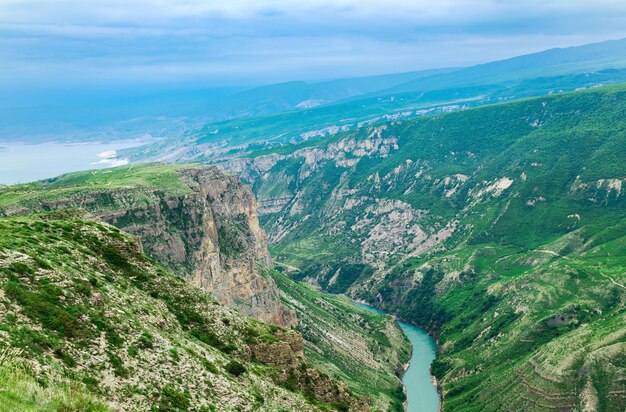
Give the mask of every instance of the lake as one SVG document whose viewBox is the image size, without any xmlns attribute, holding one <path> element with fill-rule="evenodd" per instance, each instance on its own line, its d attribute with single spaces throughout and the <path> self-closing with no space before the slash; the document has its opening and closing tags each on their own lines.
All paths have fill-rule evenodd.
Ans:
<svg viewBox="0 0 626 412">
<path fill-rule="evenodd" d="M 145 144 L 145 140 L 133 140 L 108 143 L 67 143 L 53 142 L 38 144 L 0 143 L 0 184 L 7 184 L 24 183 L 53 177 L 69 172 L 124 165 L 128 163 L 126 159 L 117 158 L 117 151 L 123 149 Z"/>
<path fill-rule="evenodd" d="M 400 327 L 411 343 L 413 348 L 409 366 L 403 377 L 403 381 L 407 396 L 407 412 L 437 412 L 439 407 L 439 396 L 430 374 L 430 366 L 436 355 L 437 351 L 437 346 L 433 338 L 426 332 L 420 328 L 403 322 L 399 322 Z M 381 314 L 387 314 L 368 305 L 355 302 L 355 305 L 369 311 Z"/>
</svg>

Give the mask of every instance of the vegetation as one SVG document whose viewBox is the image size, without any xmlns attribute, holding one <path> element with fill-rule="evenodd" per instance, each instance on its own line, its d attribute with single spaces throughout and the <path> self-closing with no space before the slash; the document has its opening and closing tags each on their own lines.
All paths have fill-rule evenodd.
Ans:
<svg viewBox="0 0 626 412">
<path fill-rule="evenodd" d="M 427 76 L 421 76 L 392 88 L 385 88 L 372 93 L 338 101 L 318 107 L 296 110 L 295 106 L 281 108 L 273 113 L 262 112 L 250 117 L 242 117 L 211 123 L 200 129 L 188 132 L 181 138 L 169 139 L 126 151 L 124 155 L 135 161 L 157 160 L 196 161 L 216 163 L 231 159 L 293 150 L 293 142 L 299 147 L 317 144 L 316 139 L 331 136 L 343 131 L 398 120 L 404 120 L 486 105 L 622 82 L 626 80 L 622 50 L 618 46 L 606 55 L 608 50 L 591 52 L 571 49 L 562 53 L 568 56 L 546 57 L 540 54 L 457 70 L 449 70 Z M 294 84 L 280 86 L 293 88 Z"/>
<path fill-rule="evenodd" d="M 276 150 L 281 160 L 267 171 L 268 151 L 256 153 L 245 176 L 264 205 L 281 199 L 260 218 L 272 240 L 271 251 L 294 277 L 369 301 L 431 331 L 439 338 L 443 352 L 432 367 L 443 388 L 445 410 L 495 410 L 504 405 L 525 410 L 592 407 L 598 410 L 623 410 L 626 371 L 620 353 L 624 352 L 626 264 L 626 198 L 624 194 L 626 151 L 626 86 L 620 85 L 473 109 L 409 121 L 387 123 Z M 315 162 L 304 160 L 316 150 Z M 263 174 L 257 171 L 255 164 L 264 165 Z"/>
<path fill-rule="evenodd" d="M 181 180 L 178 170 L 191 167 L 188 165 L 134 165 L 106 169 L 72 173 L 39 182 L 3 187 L 1 193 L 0 208 L 8 208 L 19 203 L 22 206 L 31 206 L 39 202 L 60 200 L 69 201 L 74 197 L 97 191 L 128 190 L 158 189 L 160 193 L 173 194 L 181 194 L 190 193 L 191 189 Z M 112 197 L 103 192 L 98 199 L 102 209 L 111 208 Z"/>
<path fill-rule="evenodd" d="M 80 411 L 89 412 L 106 412 L 111 410 L 76 382 L 48 384 L 37 380 L 27 364 L 20 359 L 22 354 L 20 350 L 12 349 L 5 347 L 0 353 L 0 381 L 3 385 L 0 389 L 0 411 L 18 411 L 30 412 L 59 411 L 76 412 Z"/>
<path fill-rule="evenodd" d="M 305 352 L 310 362 L 324 372 L 348 384 L 351 391 L 369 399 L 369 403 L 374 410 L 402 410 L 404 393 L 396 389 L 401 386 L 401 375 L 410 355 L 410 345 L 390 315 L 379 315 L 360 309 L 344 296 L 335 296 L 315 290 L 308 285 L 297 283 L 275 270 L 267 269 L 267 275 L 274 279 L 287 306 L 296 312 L 298 319 L 297 329 L 305 339 Z"/>
<path fill-rule="evenodd" d="M 119 408 L 145 410 L 155 407 L 164 411 L 198 410 L 211 405 L 219 410 L 255 405 L 260 395 L 268 407 L 278 409 L 327 410 L 331 407 L 314 399 L 310 400 L 300 393 L 284 390 L 271 379 L 282 370 L 273 365 L 271 357 L 264 363 L 251 363 L 246 353 L 259 344 L 267 345 L 281 358 L 296 355 L 280 352 L 283 329 L 254 320 L 219 304 L 207 294 L 168 272 L 141 253 L 137 239 L 113 227 L 94 220 L 85 211 L 69 210 L 0 219 L 0 348 L 9 348 L 0 353 L 0 410 L 51 411 L 102 411 Z M 214 389 L 220 387 L 220 396 Z"/>
<path fill-rule="evenodd" d="M 272 248 L 286 274 L 330 290 L 369 301 L 425 328 L 438 337 L 442 352 L 431 368 L 442 386 L 445 410 L 580 410 L 623 411 L 626 404 L 626 203 L 624 166 L 626 157 L 626 86 L 613 86 L 379 125 L 276 149 L 253 152 L 244 175 L 264 206 L 262 220 L 273 244 Z M 18 378 L 62 387 L 67 380 L 103 399 L 182 410 L 212 404 L 228 408 L 212 389 L 218 384 L 230 390 L 238 405 L 275 405 L 289 409 L 345 409 L 345 402 L 321 405 L 297 392 L 309 367 L 285 372 L 279 388 L 270 379 L 280 375 L 273 367 L 246 360 L 247 347 L 280 342 L 278 330 L 230 311 L 143 256 L 134 238 L 74 210 L 58 213 L 0 219 L 1 344 L 23 349 L 26 356 L 44 367 L 36 374 Z M 354 392 L 367 394 L 375 405 L 398 406 L 396 367 L 406 356 L 406 342 L 386 331 L 390 319 L 347 309 L 348 301 L 324 295 L 270 270 L 267 274 L 281 286 L 283 302 L 298 312 L 309 358 L 328 374 L 345 380 Z M 180 194 L 188 190 L 174 172 L 178 166 L 145 166 L 136 177 L 126 168 L 114 169 L 110 180 L 83 173 L 49 181 L 0 189 L 0 208 L 13 213 L 34 204 L 44 208 L 49 200 L 76 199 L 94 189 L 103 210 L 111 206 L 106 187 L 148 187 Z M 228 255 L 241 254 L 245 229 L 235 221 L 217 228 L 230 247 Z M 359 351 L 328 341 L 328 331 L 362 345 Z M 209 399 L 200 399 L 184 383 L 196 383 Z M 165 377 L 144 366 L 162 364 Z M 372 383 L 382 365 L 386 379 Z M 131 380 L 142 372 L 141 385 Z"/>
<path fill-rule="evenodd" d="M 236 377 L 240 376 L 241 375 L 246 372 L 246 368 L 239 362 L 234 360 L 225 365 L 225 370 L 232 375 Z"/>
</svg>

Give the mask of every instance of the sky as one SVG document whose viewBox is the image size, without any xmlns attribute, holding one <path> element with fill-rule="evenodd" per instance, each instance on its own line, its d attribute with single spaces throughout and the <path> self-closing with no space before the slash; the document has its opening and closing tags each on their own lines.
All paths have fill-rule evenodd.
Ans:
<svg viewBox="0 0 626 412">
<path fill-rule="evenodd" d="M 5 0 L 0 0 L 0 91 L 4 88 L 3 98 L 55 90 L 146 88 L 189 87 L 244 87 L 294 80 L 311 81 L 441 67 L 461 67 L 546 49 L 626 37 L 626 0 L 379 0 Z"/>
</svg>

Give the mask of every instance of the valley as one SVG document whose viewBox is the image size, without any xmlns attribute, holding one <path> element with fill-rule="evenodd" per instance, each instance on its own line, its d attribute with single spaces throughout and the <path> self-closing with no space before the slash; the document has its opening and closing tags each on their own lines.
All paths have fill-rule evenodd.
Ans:
<svg viewBox="0 0 626 412">
<path fill-rule="evenodd" d="M 548 50 L 478 65 L 309 82 L 294 81 L 247 89 L 168 89 L 172 94 L 115 99 L 99 108 L 11 108 L 0 120 L 0 191 L 0 411 L 136 411 L 247 411 L 398 412 L 436 411 L 624 412 L 626 404 L 626 39 Z M 22 133 L 27 146 L 11 139 Z"/>
<path fill-rule="evenodd" d="M 431 411 L 438 411 L 440 404 L 440 397 L 434 381 L 430 371 L 431 362 L 436 358 L 438 348 L 432 337 L 431 337 L 423 330 L 407 323 L 401 322 L 399 324 L 407 338 L 411 341 L 412 347 L 412 354 L 403 377 L 403 382 L 407 396 L 406 407 L 406 412 Z M 361 303 L 355 303 L 356 305 L 374 313 L 382 314 L 385 313 L 372 307 Z"/>
<path fill-rule="evenodd" d="M 219 165 L 249 183 L 259 200 L 260 221 L 268 234 L 271 253 L 288 276 L 315 284 L 325 290 L 365 300 L 429 331 L 440 340 L 441 351 L 432 369 L 443 389 L 443 410 L 497 409 L 504 404 L 525 410 L 575 409 L 620 411 L 624 404 L 624 335 L 626 328 L 624 309 L 624 197 L 621 187 L 624 181 L 624 86 L 614 86 L 496 105 L 410 121 L 394 121 L 301 144 L 260 152 Z"/>
<path fill-rule="evenodd" d="M 219 303 L 276 326 L 273 338 L 237 338 L 224 345 L 202 338 L 194 328 L 179 318 L 186 345 L 209 344 L 228 355 L 249 363 L 256 341 L 280 344 L 286 326 L 298 334 L 285 336 L 300 362 L 280 358 L 278 366 L 264 345 L 251 359 L 284 371 L 259 376 L 295 395 L 289 402 L 306 402 L 312 408 L 401 411 L 405 397 L 401 380 L 411 351 L 409 342 L 392 317 L 355 307 L 348 298 L 365 302 L 399 317 L 412 341 L 417 342 L 409 324 L 420 326 L 439 341 L 439 352 L 430 368 L 441 388 L 442 410 L 500 410 L 502 404 L 525 410 L 621 410 L 624 403 L 626 317 L 623 183 L 625 86 L 618 85 L 513 102 L 410 120 L 396 120 L 274 149 L 265 149 L 215 165 L 135 165 L 69 174 L 38 182 L 0 188 L 0 215 L 11 230 L 47 227 L 35 213 L 51 213 L 53 221 L 77 220 L 68 210 L 85 210 L 79 219 L 102 221 L 136 236 L 158 273 L 176 273 L 192 290 L 210 292 Z M 56 267 L 46 260 L 38 269 L 35 251 L 20 258 L 22 274 L 14 278 L 18 243 L 28 248 L 31 232 L 4 247 L 6 316 L 20 312 L 28 322 L 46 322 L 28 307 L 31 298 L 10 289 L 13 281 L 44 297 L 38 279 Z M 4 328 L 9 343 L 35 350 L 49 380 L 63 389 L 65 372 L 81 363 L 60 364 L 68 352 L 77 357 L 83 344 L 52 326 L 51 333 L 28 344 L 9 321 Z M 87 386 L 83 396 L 97 403 L 116 395 L 112 388 L 96 393 Z M 407 390 L 433 389 L 428 374 L 421 374 L 420 383 L 404 382 Z M 141 389 L 137 402 L 157 402 L 163 395 Z M 242 394 L 232 403 L 248 409 L 256 402 Z M 110 348 L 106 351 L 132 366 L 137 362 Z M 423 344 L 413 344 L 420 356 L 433 352 Z M 62 301 L 57 288 L 50 304 L 59 305 Z M 88 253 L 73 243 L 60 248 Z M 130 265 L 119 268 L 124 276 L 134 273 Z M 115 385 L 124 378 L 113 371 Z M 101 273 L 85 266 L 83 273 Z"/>
</svg>

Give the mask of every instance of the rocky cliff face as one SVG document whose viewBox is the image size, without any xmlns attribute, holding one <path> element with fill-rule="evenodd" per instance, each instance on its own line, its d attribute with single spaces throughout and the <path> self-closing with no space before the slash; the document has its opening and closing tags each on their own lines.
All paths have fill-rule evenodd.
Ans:
<svg viewBox="0 0 626 412">
<path fill-rule="evenodd" d="M 294 321 L 293 315 L 280 304 L 278 292 L 273 281 L 262 276 L 257 269 L 257 264 L 271 265 L 265 234 L 259 225 L 256 213 L 256 201 L 250 190 L 235 177 L 222 174 L 215 169 L 206 167 L 180 170 L 181 178 L 194 191 L 190 194 L 163 197 L 154 202 L 120 210 L 102 213 L 99 217 L 141 238 L 147 254 L 186 277 L 195 285 L 210 292 L 220 302 L 234 307 L 256 318 L 276 324 L 289 325 Z"/>
<path fill-rule="evenodd" d="M 271 265 L 265 234 L 256 216 L 256 200 L 251 192 L 237 177 L 224 175 L 212 167 L 179 167 L 173 172 L 184 190 L 173 191 L 154 185 L 140 185 L 107 189 L 104 184 L 99 187 L 72 186 L 69 195 L 35 200 L 3 209 L 7 215 L 30 210 L 47 210 L 78 206 L 90 211 L 103 220 L 139 237 L 147 254 L 179 275 L 212 294 L 220 302 L 236 308 L 258 319 L 281 325 L 293 325 L 296 317 L 280 303 L 279 295 L 273 280 L 262 276 L 256 265 Z M 150 166 L 156 176 L 171 174 L 171 170 Z M 145 174 L 146 167 L 139 169 Z M 62 190 L 70 189 L 64 185 Z"/>
<path fill-rule="evenodd" d="M 339 405 L 344 405 L 346 409 L 353 411 L 368 411 L 369 409 L 366 404 L 359 401 L 349 393 L 347 385 L 343 382 L 337 381 L 315 368 L 312 368 L 306 364 L 307 360 L 304 353 L 304 342 L 302 335 L 290 331 L 285 332 L 279 332 L 275 334 L 277 341 L 268 343 L 260 343 L 250 346 L 249 360 L 253 360 L 276 367 L 280 371 L 275 377 L 276 381 L 290 389 L 299 391 L 319 401 Z"/>
</svg>

